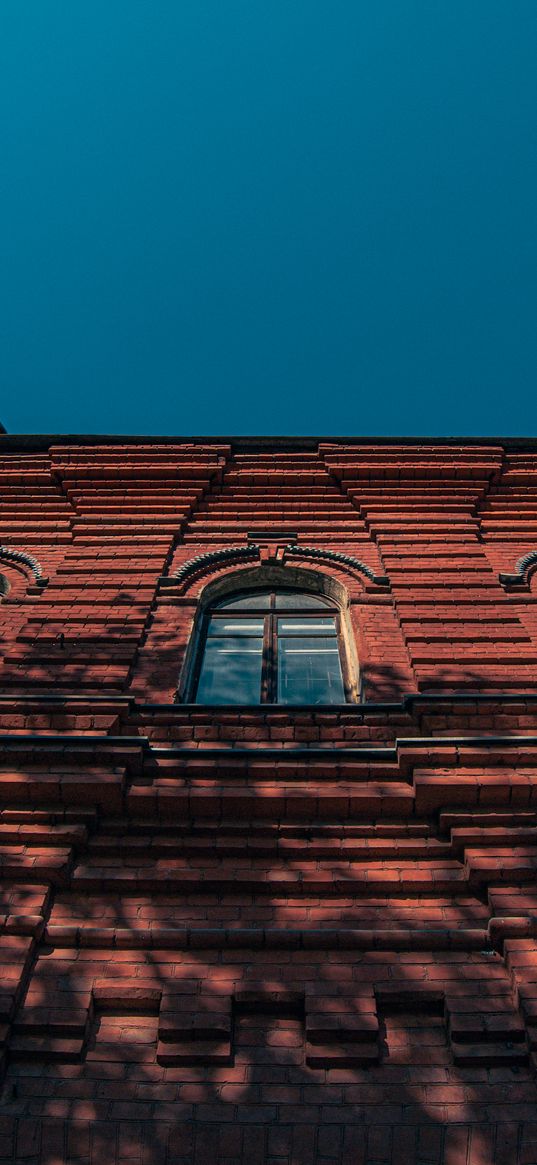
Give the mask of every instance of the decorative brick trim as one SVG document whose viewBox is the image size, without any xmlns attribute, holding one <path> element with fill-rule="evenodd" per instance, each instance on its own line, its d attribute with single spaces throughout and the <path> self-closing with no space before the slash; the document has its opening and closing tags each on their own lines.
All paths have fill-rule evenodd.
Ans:
<svg viewBox="0 0 537 1165">
<path fill-rule="evenodd" d="M 183 582 L 192 574 L 226 563 L 244 559 L 250 560 L 259 558 L 260 547 L 256 544 L 250 544 L 243 546 L 229 547 L 207 552 L 187 561 L 171 575 L 160 579 L 160 583 L 165 586 Z"/>
<path fill-rule="evenodd" d="M 528 553 L 519 558 L 517 562 L 513 573 L 499 573 L 499 579 L 502 585 L 507 587 L 519 584 L 529 583 L 529 572 L 532 566 L 537 565 L 537 550 Z"/>
<path fill-rule="evenodd" d="M 389 576 L 384 575 L 376 575 L 370 567 L 360 560 L 352 556 L 339 552 L 316 547 L 306 547 L 288 543 L 285 548 L 285 554 L 297 556 L 308 559 L 320 559 L 334 562 L 363 574 L 375 584 L 381 586 L 390 586 Z"/>
<path fill-rule="evenodd" d="M 44 574 L 41 566 L 37 559 L 24 550 L 18 550 L 4 546 L 0 546 L 0 562 L 26 565 L 33 574 L 36 584 L 41 587 L 45 587 L 49 580 Z"/>
<path fill-rule="evenodd" d="M 311 929 L 275 927 L 237 927 L 227 930 L 200 927 L 154 926 L 149 929 L 141 927 L 99 927 L 96 938 L 95 928 L 82 925 L 61 925 L 49 924 L 44 933 L 45 942 L 68 949 L 95 947 L 96 943 L 105 949 L 156 950 L 174 949 L 178 951 L 206 949 L 220 950 L 257 949 L 311 950 Z M 315 936 L 321 950 L 428 950 L 431 946 L 431 930 L 427 927 L 412 929 L 392 926 L 373 931 L 360 927 L 323 928 Z M 434 930 L 434 950 L 483 950 L 489 939 L 490 928 L 443 928 Z M 534 919 L 493 919 L 495 942 L 500 943 L 507 937 L 525 937 L 537 933 Z M 33 933 L 37 926 L 32 922 L 24 928 L 21 920 L 18 933 Z M 116 986 L 113 991 L 116 998 L 121 988 Z M 43 929 L 45 920 L 38 919 Z M 16 933 L 14 924 L 10 933 Z"/>
<path fill-rule="evenodd" d="M 193 574 L 221 565 L 240 560 L 251 560 L 259 558 L 260 548 L 257 543 L 250 543 L 244 546 L 233 546 L 207 552 L 188 560 L 171 575 L 161 577 L 159 581 L 161 587 L 168 587 L 183 582 Z M 284 556 L 293 556 L 313 560 L 317 559 L 338 564 L 347 569 L 360 572 L 376 585 L 386 587 L 391 584 L 388 575 L 376 575 L 373 570 L 360 560 L 344 553 L 316 547 L 306 547 L 289 543 L 284 548 Z"/>
<path fill-rule="evenodd" d="M 203 555 L 196 555 L 196 558 L 189 558 L 188 563 L 183 563 L 175 573 L 160 579 L 161 586 L 171 586 L 178 583 L 184 583 L 185 579 L 190 578 L 191 574 L 196 574 L 200 571 L 210 570 L 214 566 L 218 566 L 244 558 L 250 559 L 259 557 L 260 549 L 255 542 L 245 546 L 226 546 L 220 550 L 209 550 Z"/>
</svg>

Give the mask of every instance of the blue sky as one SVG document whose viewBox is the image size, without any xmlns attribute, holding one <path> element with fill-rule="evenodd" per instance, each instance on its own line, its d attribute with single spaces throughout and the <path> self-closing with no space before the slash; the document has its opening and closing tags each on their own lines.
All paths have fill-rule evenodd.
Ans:
<svg viewBox="0 0 537 1165">
<path fill-rule="evenodd" d="M 0 417 L 10 432 L 78 432 L 180 434 L 536 435 L 537 431 L 537 8 L 534 0 L 421 0 L 330 0 L 94 0 L 91 5 L 55 0 L 4 0 L 0 17 Z"/>
</svg>

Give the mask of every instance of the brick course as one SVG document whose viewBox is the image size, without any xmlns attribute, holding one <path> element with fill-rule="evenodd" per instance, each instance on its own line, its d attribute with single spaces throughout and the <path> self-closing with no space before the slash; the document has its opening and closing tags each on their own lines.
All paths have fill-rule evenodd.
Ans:
<svg viewBox="0 0 537 1165">
<path fill-rule="evenodd" d="M 106 440 L 29 441 L 0 436 L 0 572 L 5 581 L 0 602 L 0 951 L 0 1165 L 257 1165 L 537 1165 L 537 584 L 531 570 L 512 581 L 518 559 L 537 549 L 537 449 L 507 442 L 407 443 Z M 304 580 L 346 596 L 360 670 L 360 702 L 328 707 L 202 707 L 187 702 L 192 636 L 205 586 L 252 584 L 256 577 Z M 246 545 L 252 532 L 260 553 L 247 561 L 214 553 Z M 3 551 L 23 551 L 40 565 L 37 571 Z M 186 563 L 209 557 L 176 577 Z"/>
</svg>

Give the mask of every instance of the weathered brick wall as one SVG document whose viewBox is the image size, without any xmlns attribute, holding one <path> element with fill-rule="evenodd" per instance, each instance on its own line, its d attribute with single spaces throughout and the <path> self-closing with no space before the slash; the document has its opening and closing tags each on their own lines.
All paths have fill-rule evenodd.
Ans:
<svg viewBox="0 0 537 1165">
<path fill-rule="evenodd" d="M 0 1118 L 0 1162 L 32 1165 L 432 1165 L 537 1165 L 537 655 L 536 576 L 514 565 L 537 547 L 537 450 L 497 445 L 302 443 L 264 447 L 241 441 L 57 443 L 47 449 L 0 437 L 0 571 L 8 586 L 0 602 L 0 1021 L 3 1079 Z M 363 703 L 334 707 L 207 708 L 176 701 L 204 587 L 228 577 L 239 583 L 269 571 L 304 571 L 346 594 L 361 673 Z M 255 532 L 259 558 L 215 557 L 213 552 L 246 545 Z"/>
</svg>

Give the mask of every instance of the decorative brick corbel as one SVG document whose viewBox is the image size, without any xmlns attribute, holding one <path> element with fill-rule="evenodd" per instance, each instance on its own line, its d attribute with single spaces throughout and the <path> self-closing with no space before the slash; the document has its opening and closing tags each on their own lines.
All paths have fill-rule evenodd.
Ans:
<svg viewBox="0 0 537 1165">
<path fill-rule="evenodd" d="M 529 585 L 529 575 L 532 567 L 537 565 L 537 550 L 531 551 L 520 557 L 516 563 L 515 568 L 513 573 L 499 573 L 499 581 L 505 588 L 518 587 L 523 587 L 527 589 Z"/>
<path fill-rule="evenodd" d="M 171 575 L 161 577 L 159 581 L 161 587 L 167 587 L 182 583 L 193 574 L 201 573 L 229 562 L 258 559 L 260 555 L 260 549 L 259 545 L 253 543 L 243 546 L 236 546 L 228 547 L 198 555 L 184 563 Z"/>
<path fill-rule="evenodd" d="M 385 575 L 378 575 L 361 560 L 341 552 L 317 547 L 305 547 L 298 544 L 288 544 L 285 548 L 285 555 L 314 560 L 324 560 L 340 565 L 345 569 L 360 572 L 376 585 L 386 587 L 390 585 L 389 577 Z"/>
</svg>

